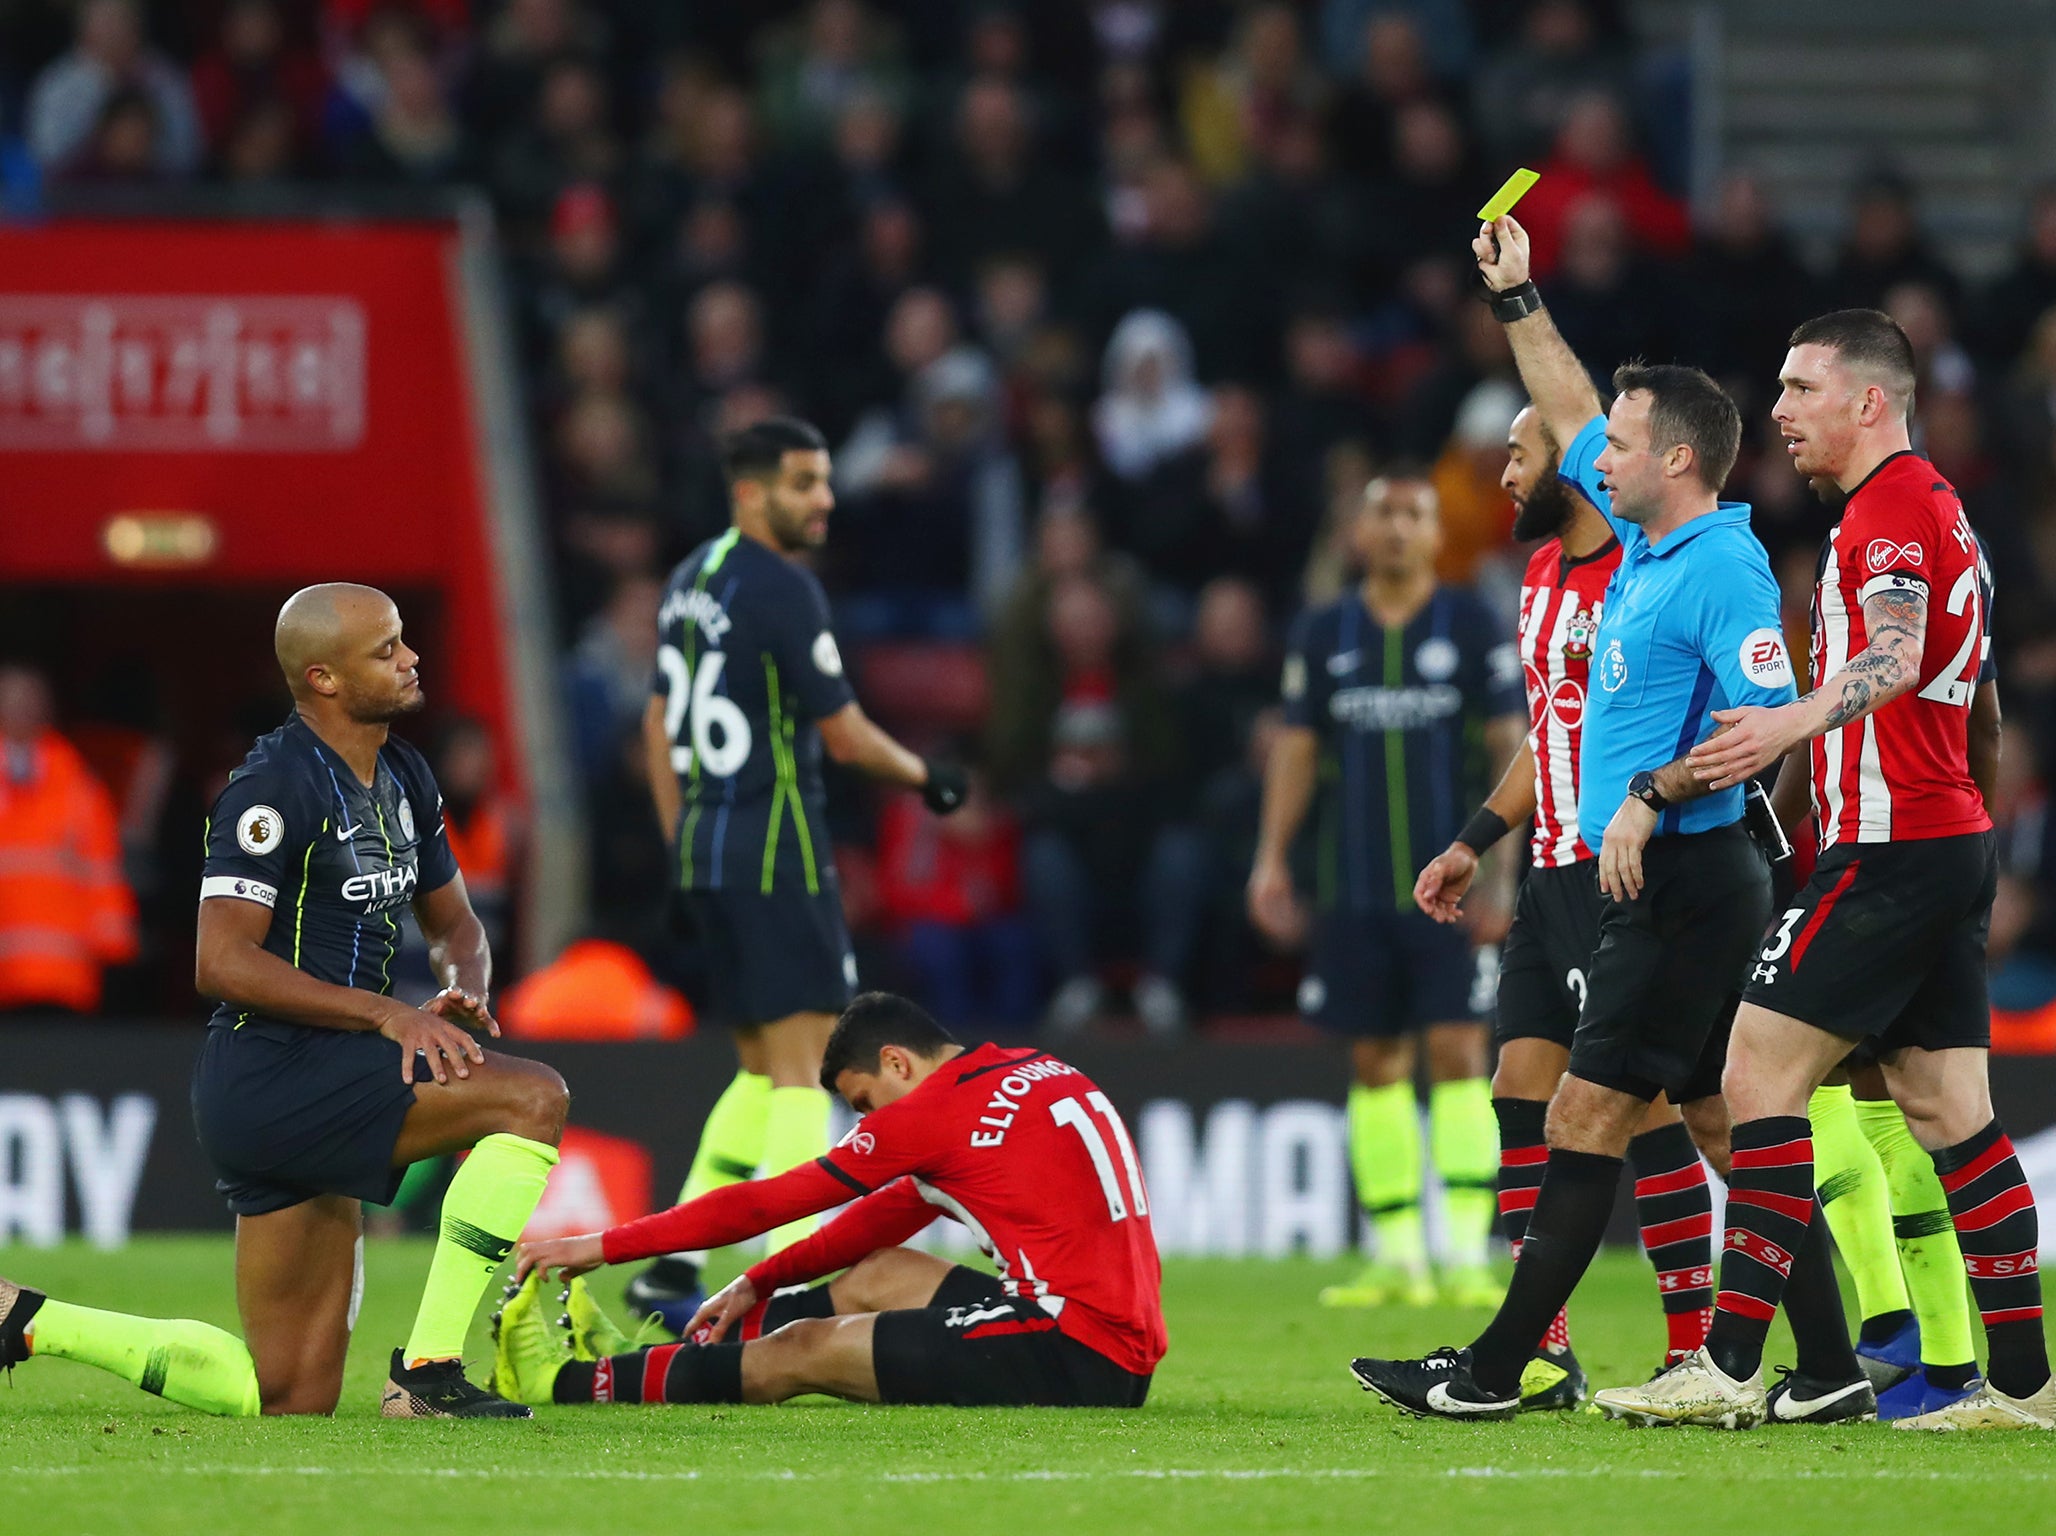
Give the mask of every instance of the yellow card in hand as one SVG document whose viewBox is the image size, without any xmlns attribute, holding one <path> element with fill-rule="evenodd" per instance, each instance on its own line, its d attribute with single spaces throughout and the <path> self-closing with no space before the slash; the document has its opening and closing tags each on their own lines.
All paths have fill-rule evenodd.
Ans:
<svg viewBox="0 0 2056 1536">
<path fill-rule="evenodd" d="M 1538 172 L 1525 168 L 1516 170 L 1480 209 L 1477 214 L 1481 222 L 1490 223 L 1507 214 L 1540 179 Z"/>
</svg>

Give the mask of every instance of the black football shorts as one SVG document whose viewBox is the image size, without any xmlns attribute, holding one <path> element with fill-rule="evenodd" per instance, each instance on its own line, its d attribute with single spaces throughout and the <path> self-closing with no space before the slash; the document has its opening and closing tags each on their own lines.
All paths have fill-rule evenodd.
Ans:
<svg viewBox="0 0 2056 1536">
<path fill-rule="evenodd" d="M 1564 867 L 1529 869 L 1521 884 L 1512 925 L 1501 949 L 1494 1036 L 1501 1045 L 1516 1039 L 1539 1037 L 1569 1049 L 1588 988 L 1588 975 L 1607 899 L 1596 881 L 1597 860 L 1584 860 Z"/>
<path fill-rule="evenodd" d="M 856 964 L 837 885 L 825 881 L 821 890 L 728 891 L 694 890 L 682 892 L 684 925 L 703 951 L 708 978 L 708 1015 L 728 1027 L 757 1027 L 803 1012 L 839 1014 L 856 994 Z"/>
<path fill-rule="evenodd" d="M 1153 1378 L 1129 1372 L 1099 1352 L 1061 1333 L 1056 1318 L 1032 1302 L 1000 1297 L 972 1305 L 887 1311 L 876 1316 L 873 1338 L 874 1367 L 882 1401 L 892 1403 L 967 1406 L 1141 1407 Z"/>
<path fill-rule="evenodd" d="M 1998 878 L 1995 835 L 1989 831 L 1950 837 L 1871 844 L 1839 843 L 1824 851 L 1811 877 L 1767 934 L 1747 982 L 1745 1001 L 1871 1047 L 1873 1054 L 1886 1055 L 1909 1046 L 1931 1050 L 1989 1047 L 1991 1031 L 1985 950 Z"/>
</svg>

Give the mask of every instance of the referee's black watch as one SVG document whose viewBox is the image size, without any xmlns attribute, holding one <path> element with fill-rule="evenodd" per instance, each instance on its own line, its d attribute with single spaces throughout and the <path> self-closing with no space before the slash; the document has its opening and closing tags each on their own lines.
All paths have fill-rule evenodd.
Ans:
<svg viewBox="0 0 2056 1536">
<path fill-rule="evenodd" d="M 1632 775 L 1627 786 L 1627 795 L 1640 801 L 1659 816 L 1671 803 L 1658 788 L 1653 771 L 1644 770 Z"/>
</svg>

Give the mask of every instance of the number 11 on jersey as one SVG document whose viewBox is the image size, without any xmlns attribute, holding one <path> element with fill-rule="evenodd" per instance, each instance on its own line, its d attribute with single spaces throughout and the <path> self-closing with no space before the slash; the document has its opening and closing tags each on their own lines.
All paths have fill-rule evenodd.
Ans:
<svg viewBox="0 0 2056 1536">
<path fill-rule="evenodd" d="M 736 773 L 747 760 L 753 743 L 749 721 L 735 702 L 717 692 L 725 667 L 725 653 L 711 649 L 700 658 L 696 677 L 684 654 L 676 646 L 664 645 L 658 651 L 658 664 L 668 683 L 663 724 L 671 744 L 671 769 L 680 776 L 692 773 L 696 755 L 701 772 L 724 779 Z M 689 724 L 689 744 L 683 739 Z"/>
</svg>

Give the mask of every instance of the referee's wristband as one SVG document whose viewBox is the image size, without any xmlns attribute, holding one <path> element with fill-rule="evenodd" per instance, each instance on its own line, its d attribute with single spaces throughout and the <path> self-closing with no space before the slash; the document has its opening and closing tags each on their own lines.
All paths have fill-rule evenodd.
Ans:
<svg viewBox="0 0 2056 1536">
<path fill-rule="evenodd" d="M 1487 806 L 1483 806 L 1473 814 L 1458 834 L 1456 840 L 1471 848 L 1475 853 L 1482 855 L 1511 830 L 1510 824 Z"/>
<path fill-rule="evenodd" d="M 1502 323 L 1515 322 L 1539 311 L 1544 307 L 1537 284 L 1531 279 L 1503 291 L 1489 292 L 1487 296 L 1492 313 Z"/>
</svg>

